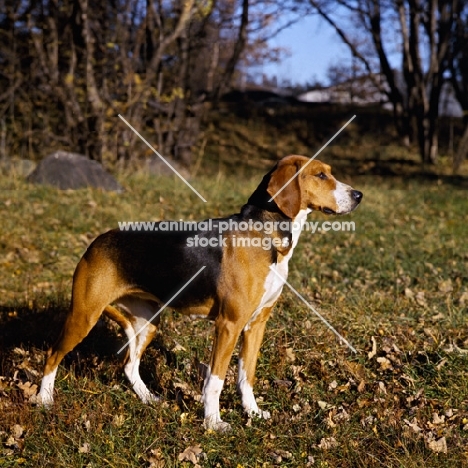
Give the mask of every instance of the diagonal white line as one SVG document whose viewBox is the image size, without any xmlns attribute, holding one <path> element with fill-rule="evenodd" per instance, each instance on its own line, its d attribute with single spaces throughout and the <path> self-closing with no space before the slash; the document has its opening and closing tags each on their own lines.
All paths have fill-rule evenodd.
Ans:
<svg viewBox="0 0 468 468">
<path fill-rule="evenodd" d="M 306 306 L 314 312 L 331 331 L 344 343 L 355 353 L 357 353 L 357 350 L 340 334 L 336 330 L 309 302 L 307 302 L 305 298 L 286 280 L 274 269 L 272 265 L 270 265 L 270 269 L 280 278 L 284 281 L 284 282 Z"/>
<path fill-rule="evenodd" d="M 355 115 L 337 132 L 316 152 L 314 156 L 312 156 L 308 162 L 293 176 L 277 191 L 275 195 L 271 197 L 268 201 L 270 202 L 290 184 L 316 157 L 351 123 L 356 117 Z"/>
<path fill-rule="evenodd" d="M 205 265 L 198 270 L 196 274 L 191 277 L 164 305 L 164 306 L 157 311 L 143 327 L 139 329 L 137 333 L 122 346 L 117 353 L 118 354 L 138 336 L 148 325 L 150 323 L 167 307 L 168 307 L 171 302 L 193 281 L 206 267 Z"/>
<path fill-rule="evenodd" d="M 149 142 L 129 123 L 122 115 L 118 114 L 118 117 L 138 136 L 173 172 L 204 202 L 208 202 L 188 181 L 168 162 Z"/>
</svg>

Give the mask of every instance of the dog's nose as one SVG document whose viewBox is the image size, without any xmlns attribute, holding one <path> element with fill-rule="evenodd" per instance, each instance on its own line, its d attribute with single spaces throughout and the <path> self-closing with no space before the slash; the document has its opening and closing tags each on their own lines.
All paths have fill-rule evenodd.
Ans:
<svg viewBox="0 0 468 468">
<path fill-rule="evenodd" d="M 358 202 L 360 202 L 362 200 L 363 194 L 362 192 L 356 190 L 352 190 L 351 195 L 354 200 Z"/>
</svg>

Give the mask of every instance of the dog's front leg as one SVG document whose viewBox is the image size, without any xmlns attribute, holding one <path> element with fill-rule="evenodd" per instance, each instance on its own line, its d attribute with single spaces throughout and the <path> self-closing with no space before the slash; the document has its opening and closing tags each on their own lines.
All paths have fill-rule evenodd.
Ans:
<svg viewBox="0 0 468 468">
<path fill-rule="evenodd" d="M 205 380 L 202 397 L 204 405 L 204 425 L 206 429 L 211 429 L 222 432 L 226 432 L 230 430 L 230 425 L 222 421 L 220 416 L 219 399 L 223 386 L 228 366 L 236 343 L 242 329 L 239 325 L 237 321 L 228 319 L 220 315 L 216 321 L 215 328 L 215 334 L 210 364 Z"/>
<path fill-rule="evenodd" d="M 255 416 L 267 419 L 271 417 L 270 413 L 259 409 L 253 391 L 253 387 L 257 360 L 265 329 L 266 323 L 273 307 L 264 307 L 256 318 L 247 324 L 242 333 L 242 344 L 239 359 L 239 367 L 237 387 L 242 399 L 242 404 L 245 411 L 251 416 Z"/>
</svg>

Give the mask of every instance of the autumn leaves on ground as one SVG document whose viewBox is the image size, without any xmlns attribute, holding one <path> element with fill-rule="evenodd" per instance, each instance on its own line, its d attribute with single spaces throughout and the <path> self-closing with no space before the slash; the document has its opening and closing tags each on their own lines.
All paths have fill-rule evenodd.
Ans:
<svg viewBox="0 0 468 468">
<path fill-rule="evenodd" d="M 63 467 L 183 466 L 232 467 L 296 466 L 339 467 L 453 467 L 468 464 L 468 279 L 466 239 L 466 191 L 445 180 L 400 177 L 355 176 L 334 171 L 337 176 L 365 193 L 363 204 L 346 219 L 355 221 L 356 232 L 304 233 L 290 265 L 289 282 L 359 351 L 353 355 L 286 287 L 269 323 L 258 365 L 256 391 L 260 406 L 273 414 L 271 420 L 249 420 L 243 415 L 235 386 L 235 358 L 231 366 L 221 400 L 223 418 L 234 427 L 230 434 L 218 434 L 202 429 L 201 368 L 208 360 L 211 343 L 211 324 L 165 312 L 159 334 L 143 357 L 142 378 L 163 397 L 163 403 L 146 407 L 136 398 L 123 375 L 118 350 L 125 340 L 120 328 L 103 319 L 84 342 L 66 358 L 58 373 L 55 406 L 50 412 L 34 406 L 29 401 L 38 389 L 46 348 L 56 336 L 68 305 L 73 269 L 88 243 L 98 234 L 123 220 L 194 219 L 227 215 L 237 211 L 253 191 L 267 167 L 240 182 L 233 171 L 213 177 L 200 176 L 191 181 L 210 203 L 204 204 L 176 179 L 153 179 L 145 175 L 119 176 L 126 189 L 124 194 L 108 194 L 91 190 L 57 193 L 54 189 L 30 186 L 19 179 L 3 176 L 0 181 L 1 238 L 0 379 L 0 466 Z M 313 221 L 325 220 L 323 215 L 311 214 Z M 322 157 L 334 166 L 329 154 Z"/>
</svg>

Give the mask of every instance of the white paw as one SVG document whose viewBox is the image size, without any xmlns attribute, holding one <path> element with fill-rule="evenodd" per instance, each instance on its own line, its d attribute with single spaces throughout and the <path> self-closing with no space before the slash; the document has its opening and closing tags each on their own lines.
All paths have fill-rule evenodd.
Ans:
<svg viewBox="0 0 468 468">
<path fill-rule="evenodd" d="M 136 394 L 144 404 L 150 404 L 158 402 L 161 400 L 158 396 L 154 395 L 146 386 L 141 379 L 136 379 L 132 384 L 133 389 Z"/>
<path fill-rule="evenodd" d="M 247 409 L 246 411 L 249 417 L 252 418 L 259 418 L 264 419 L 266 420 L 271 418 L 271 413 L 268 411 L 261 410 L 257 408 L 253 409 Z"/>
<path fill-rule="evenodd" d="M 158 403 L 161 401 L 161 397 L 158 396 L 148 391 L 148 392 L 141 396 L 141 399 L 144 404 L 151 404 Z"/>
<path fill-rule="evenodd" d="M 53 397 L 50 393 L 42 394 L 40 393 L 36 395 L 31 397 L 30 398 L 30 402 L 37 405 L 42 407 L 45 409 L 50 410 L 53 406 L 54 401 Z"/>
<path fill-rule="evenodd" d="M 203 424 L 204 428 L 208 430 L 212 430 L 221 433 L 227 433 L 231 431 L 232 429 L 230 424 L 223 421 L 217 417 L 213 416 L 204 419 L 204 423 Z"/>
<path fill-rule="evenodd" d="M 259 410 L 259 412 L 257 416 L 263 419 L 267 420 L 271 418 L 271 413 L 268 411 Z"/>
</svg>

